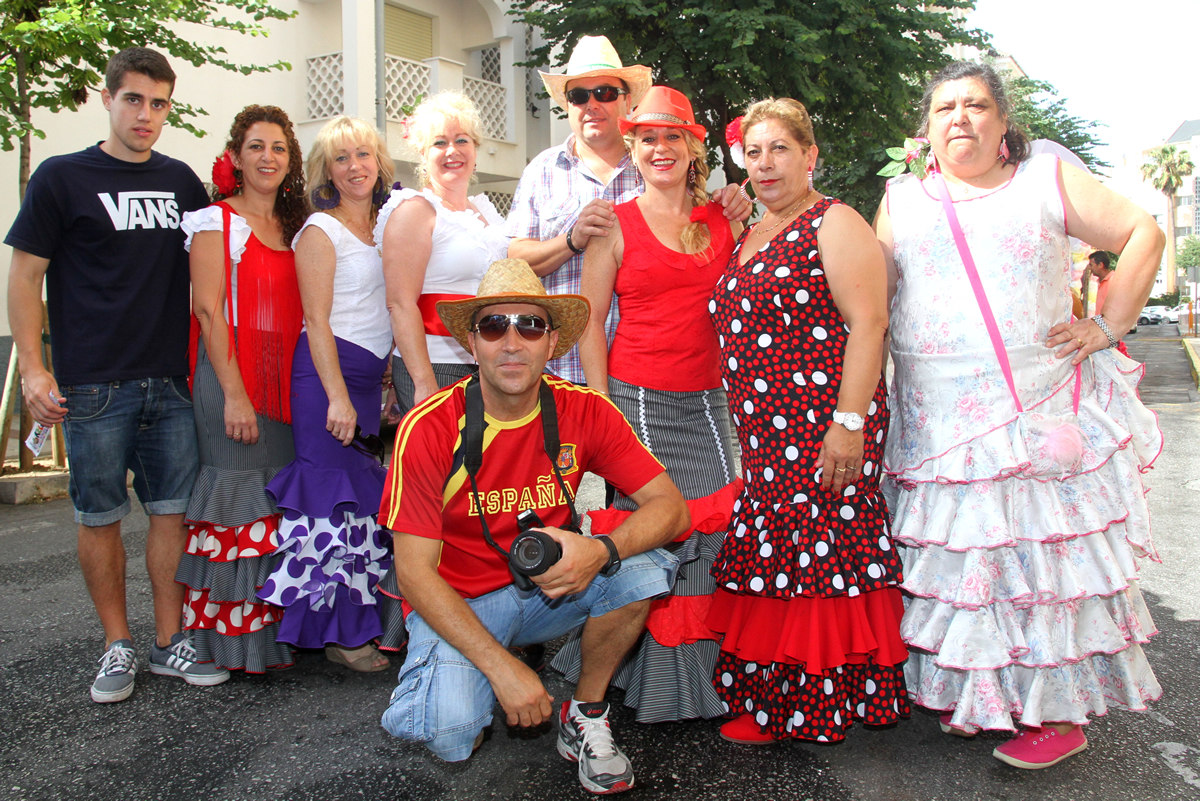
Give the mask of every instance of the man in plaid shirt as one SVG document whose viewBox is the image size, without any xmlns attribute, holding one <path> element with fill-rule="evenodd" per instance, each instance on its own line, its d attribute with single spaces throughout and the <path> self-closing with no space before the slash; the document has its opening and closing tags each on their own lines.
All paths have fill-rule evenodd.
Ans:
<svg viewBox="0 0 1200 801">
<path fill-rule="evenodd" d="M 642 179 L 627 152 L 617 121 L 635 108 L 651 84 L 651 69 L 640 65 L 625 67 L 605 36 L 583 36 L 575 48 L 563 74 L 539 73 L 554 103 L 567 111 L 571 132 L 564 144 L 546 149 L 529 163 L 522 176 L 505 226 L 511 240 L 508 256 L 528 262 L 551 294 L 579 294 L 584 250 L 593 236 L 605 236 L 616 220 L 613 206 L 637 198 L 643 191 Z M 714 193 L 713 201 L 725 206 L 727 218 L 747 219 L 752 206 L 741 197 L 735 184 Z M 549 371 L 575 383 L 584 384 L 584 375 L 576 347 L 567 354 L 546 364 Z M 620 316 L 615 297 L 606 327 L 610 341 Z"/>
</svg>

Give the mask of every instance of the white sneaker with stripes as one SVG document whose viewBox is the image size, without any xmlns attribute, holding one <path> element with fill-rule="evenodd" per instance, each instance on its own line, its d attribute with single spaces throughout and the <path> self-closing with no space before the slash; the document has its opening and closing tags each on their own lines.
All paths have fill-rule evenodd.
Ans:
<svg viewBox="0 0 1200 801">
<path fill-rule="evenodd" d="M 195 661 L 197 655 L 187 631 L 173 635 L 170 646 L 161 649 L 155 642 L 151 649 L 149 667 L 150 673 L 179 677 L 189 684 L 199 686 L 211 686 L 220 684 L 229 679 L 229 671 L 210 663 L 199 663 Z"/>
</svg>

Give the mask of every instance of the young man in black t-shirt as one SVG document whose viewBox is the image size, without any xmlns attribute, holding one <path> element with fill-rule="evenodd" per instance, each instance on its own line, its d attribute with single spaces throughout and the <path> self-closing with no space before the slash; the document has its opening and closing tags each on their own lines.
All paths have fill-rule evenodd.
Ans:
<svg viewBox="0 0 1200 801">
<path fill-rule="evenodd" d="M 150 655 L 150 672 L 181 677 L 190 684 L 213 685 L 227 680 L 228 671 L 197 662 L 189 639 L 180 630 L 184 588 L 173 580 L 185 545 L 184 513 L 199 463 L 188 383 L 189 270 L 180 223 L 182 214 L 208 204 L 203 185 L 187 165 L 152 151 L 168 113 L 176 76 L 163 55 L 145 48 L 129 48 L 110 59 L 102 99 L 111 123 L 108 139 L 83 151 L 46 160 L 32 176 L 19 214 L 5 240 L 13 249 L 8 292 L 8 313 L 17 348 L 24 397 L 36 420 L 45 424 L 62 423 L 70 468 L 70 494 L 77 513 L 79 562 L 106 635 L 106 651 L 90 694 L 95 702 L 118 702 L 132 694 L 137 663 L 125 608 L 125 554 L 119 524 L 130 508 L 125 474 L 132 469 L 135 489 L 150 519 L 145 557 L 153 591 L 157 638 Z M 55 374 L 46 371 L 41 350 L 41 296 L 43 277 L 46 281 Z"/>
</svg>

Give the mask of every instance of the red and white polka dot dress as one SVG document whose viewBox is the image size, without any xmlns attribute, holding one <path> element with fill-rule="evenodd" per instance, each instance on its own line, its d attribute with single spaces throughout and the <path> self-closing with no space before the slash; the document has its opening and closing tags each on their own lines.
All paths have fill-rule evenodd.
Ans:
<svg viewBox="0 0 1200 801">
<path fill-rule="evenodd" d="M 762 730 L 776 737 L 838 742 L 854 720 L 886 725 L 909 713 L 901 665 L 908 654 L 899 636 L 901 564 L 888 535 L 886 506 L 878 484 L 888 418 L 886 391 L 881 379 L 865 421 L 862 476 L 839 492 L 821 489 L 817 457 L 838 401 L 848 329 L 832 298 L 818 250 L 817 234 L 826 210 L 839 201 L 823 197 L 741 266 L 740 241 L 709 305 L 722 349 L 722 372 L 741 449 L 745 489 L 736 506 L 729 533 L 712 569 L 719 587 L 708 623 L 724 635 L 714 683 L 733 714 L 752 714 Z"/>
</svg>

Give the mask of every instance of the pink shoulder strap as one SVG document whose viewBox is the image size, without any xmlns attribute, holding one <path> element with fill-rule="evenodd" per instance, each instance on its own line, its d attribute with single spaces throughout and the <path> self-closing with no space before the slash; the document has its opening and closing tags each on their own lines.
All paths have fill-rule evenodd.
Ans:
<svg viewBox="0 0 1200 801">
<path fill-rule="evenodd" d="M 1014 378 L 1004 343 L 959 221 L 944 178 L 939 172 L 935 172 L 932 177 L 947 217 L 950 229 L 964 266 L 982 315 L 997 358 L 1018 412 L 1025 412 L 1017 393 Z M 1073 395 L 1073 410 L 1078 413 L 1081 387 L 1081 365 L 1076 365 Z"/>
</svg>

